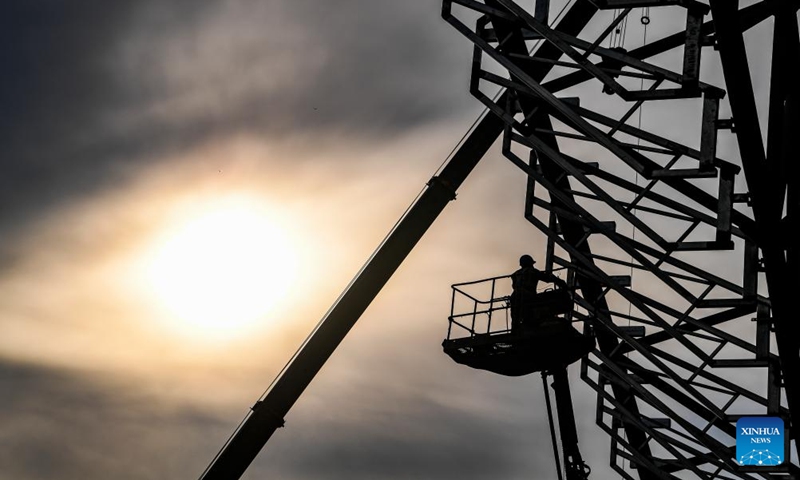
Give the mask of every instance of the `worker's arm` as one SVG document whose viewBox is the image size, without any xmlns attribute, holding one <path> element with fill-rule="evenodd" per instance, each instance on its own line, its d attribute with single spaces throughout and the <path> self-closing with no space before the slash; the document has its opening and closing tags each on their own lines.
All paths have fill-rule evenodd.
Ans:
<svg viewBox="0 0 800 480">
<path fill-rule="evenodd" d="M 559 277 L 550 272 L 543 272 L 546 280 L 554 284 L 563 289 L 567 289 L 569 288 L 566 282 Z"/>
</svg>

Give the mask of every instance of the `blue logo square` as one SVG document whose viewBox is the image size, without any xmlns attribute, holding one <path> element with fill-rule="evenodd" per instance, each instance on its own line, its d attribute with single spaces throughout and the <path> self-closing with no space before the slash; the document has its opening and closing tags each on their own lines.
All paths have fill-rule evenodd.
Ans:
<svg viewBox="0 0 800 480">
<path fill-rule="evenodd" d="M 738 420 L 736 426 L 736 461 L 743 466 L 777 466 L 784 462 L 785 448 L 784 425 L 783 419 L 779 417 L 765 417 L 743 417 Z"/>
</svg>

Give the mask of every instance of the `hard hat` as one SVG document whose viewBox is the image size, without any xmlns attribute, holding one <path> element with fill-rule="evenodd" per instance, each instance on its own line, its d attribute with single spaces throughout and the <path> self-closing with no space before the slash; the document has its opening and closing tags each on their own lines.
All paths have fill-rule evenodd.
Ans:
<svg viewBox="0 0 800 480">
<path fill-rule="evenodd" d="M 522 267 L 531 266 L 535 263 L 536 263 L 534 259 L 529 255 L 525 254 L 520 257 L 519 262 L 520 266 Z"/>
</svg>

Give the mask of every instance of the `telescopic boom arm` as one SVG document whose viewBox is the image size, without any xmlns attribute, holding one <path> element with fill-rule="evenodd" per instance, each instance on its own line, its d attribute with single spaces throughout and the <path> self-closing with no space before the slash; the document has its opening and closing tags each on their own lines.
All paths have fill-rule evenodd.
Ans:
<svg viewBox="0 0 800 480">
<path fill-rule="evenodd" d="M 277 379 L 263 399 L 255 404 L 243 422 L 202 475 L 200 480 L 238 480 L 275 431 L 284 424 L 284 417 L 345 336 L 447 204 L 455 198 L 456 191 L 503 131 L 504 123 L 499 117 L 488 113 L 478 123 L 440 173 L 429 182 L 427 188 L 390 234 L 324 318 L 320 324 Z M 579 33 L 597 9 L 588 2 L 578 2 L 564 15 L 559 24 L 559 30 L 571 34 Z M 538 52 L 539 57 L 557 60 L 563 53 L 545 43 Z M 554 65 L 545 63 L 531 70 L 531 76 L 542 81 Z M 505 92 L 500 99 L 501 104 L 506 102 Z"/>
<path fill-rule="evenodd" d="M 493 115 L 486 115 L 437 177 L 433 177 L 422 194 L 357 276 L 276 381 L 264 398 L 253 406 L 247 417 L 202 476 L 200 480 L 238 480 L 276 429 L 284 425 L 284 417 L 345 336 L 416 244 L 448 203 L 455 198 L 456 191 L 502 131 L 503 125 L 500 119 Z"/>
</svg>

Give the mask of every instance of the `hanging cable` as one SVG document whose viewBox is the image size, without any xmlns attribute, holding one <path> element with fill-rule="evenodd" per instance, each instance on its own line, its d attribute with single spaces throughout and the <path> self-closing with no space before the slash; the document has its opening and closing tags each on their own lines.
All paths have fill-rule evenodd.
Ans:
<svg viewBox="0 0 800 480">
<path fill-rule="evenodd" d="M 647 44 L 647 31 L 650 20 L 650 7 L 643 7 L 642 9 L 641 22 L 643 26 L 643 39 L 642 44 L 643 46 Z M 642 119 L 644 107 L 644 103 L 641 104 L 638 110 L 638 129 L 641 130 L 642 126 Z M 634 273 L 633 260 L 631 255 L 630 277 L 632 286 Z M 632 302 L 629 301 L 628 315 L 629 317 L 628 322 L 630 327 L 630 319 L 632 308 Z M 644 91 L 644 78 L 640 78 L 640 90 Z M 634 224 L 632 234 L 632 239 L 634 242 L 637 229 Z M 637 187 L 639 178 L 638 172 L 635 172 L 635 183 Z M 637 147 L 639 147 L 641 143 L 641 138 L 637 136 Z M 636 209 L 634 208 L 631 213 L 636 217 Z"/>
<path fill-rule="evenodd" d="M 643 26 L 643 36 L 642 45 L 647 45 L 647 30 L 651 20 L 650 15 L 650 7 L 643 7 L 640 19 L 640 22 Z M 644 103 L 638 108 L 638 117 L 637 126 L 640 131 L 642 127 L 642 120 Z M 633 258 L 631 255 L 630 262 L 630 280 L 631 288 L 633 288 L 633 283 L 634 273 Z M 628 326 L 631 327 L 632 301 L 629 300 L 628 313 Z M 635 241 L 635 237 L 637 229 L 635 225 L 633 225 L 631 241 Z M 644 78 L 640 78 L 640 91 L 644 91 Z M 638 188 L 639 175 L 638 172 L 635 172 L 635 184 Z M 636 140 L 637 148 L 637 152 L 642 140 L 638 135 Z M 634 207 L 631 212 L 634 217 L 636 217 L 636 210 Z M 627 358 L 631 353 L 627 352 L 626 355 Z M 628 467 L 632 468 L 629 460 Z M 623 459 L 623 466 L 625 465 Z"/>
<path fill-rule="evenodd" d="M 620 42 L 618 46 L 620 48 L 624 48 L 626 37 L 627 30 L 628 16 L 626 16 L 623 21 L 621 27 L 622 32 L 621 34 L 621 38 Z"/>
<path fill-rule="evenodd" d="M 611 49 L 616 46 L 614 42 L 616 42 L 615 36 L 619 33 L 619 25 L 617 25 L 608 37 L 608 48 Z M 615 10 L 611 12 L 611 22 L 612 26 L 617 20 L 617 16 L 619 15 L 619 10 Z"/>
<path fill-rule="evenodd" d="M 629 9 L 615 9 L 613 13 L 610 26 L 611 25 L 617 24 L 608 37 L 609 38 L 608 47 L 609 49 L 622 48 L 625 42 L 626 37 L 628 16 L 627 14 Z M 621 20 L 620 19 L 620 15 L 626 15 Z"/>
</svg>

